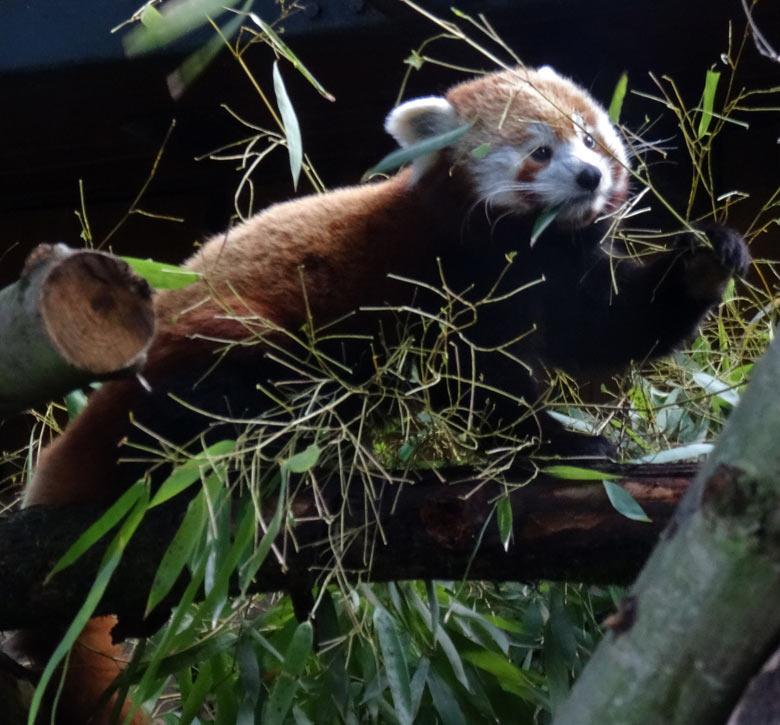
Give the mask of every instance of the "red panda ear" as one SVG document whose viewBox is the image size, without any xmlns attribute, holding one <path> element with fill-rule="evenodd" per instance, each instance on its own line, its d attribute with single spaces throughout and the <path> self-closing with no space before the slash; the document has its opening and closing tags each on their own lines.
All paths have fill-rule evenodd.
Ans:
<svg viewBox="0 0 780 725">
<path fill-rule="evenodd" d="M 539 76 L 543 78 L 552 80 L 557 79 L 561 79 L 563 78 L 552 66 L 548 65 L 544 65 L 536 69 Z"/>
<path fill-rule="evenodd" d="M 453 106 L 444 97 L 432 96 L 412 100 L 405 102 L 393 109 L 387 117 L 385 123 L 385 130 L 392 135 L 401 147 L 406 147 L 430 137 L 445 133 L 460 126 L 463 122 L 458 116 Z"/>
</svg>

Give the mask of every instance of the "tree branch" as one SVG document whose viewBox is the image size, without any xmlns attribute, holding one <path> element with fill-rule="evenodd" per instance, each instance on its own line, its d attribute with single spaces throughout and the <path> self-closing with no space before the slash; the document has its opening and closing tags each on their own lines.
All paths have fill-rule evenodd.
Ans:
<svg viewBox="0 0 780 725">
<path fill-rule="evenodd" d="M 51 245 L 43 244 L 35 248 L 28 257 L 19 280 L 0 291 L 0 406 L 0 419 L 30 406 L 53 399 L 90 382 L 133 372 L 143 364 L 155 328 L 150 289 L 145 281 L 135 275 L 125 262 L 109 254 L 85 250 L 73 250 L 61 244 Z"/>
<path fill-rule="evenodd" d="M 629 583 L 644 562 L 693 474 L 694 466 L 610 466 L 618 482 L 636 498 L 653 520 L 651 524 L 631 521 L 613 510 L 600 482 L 563 481 L 542 475 L 511 493 L 514 538 L 505 552 L 492 511 L 505 488 L 489 481 L 477 488 L 472 470 L 454 469 L 425 474 L 420 480 L 399 490 L 399 485 L 376 480 L 376 490 L 385 489 L 378 501 L 367 502 L 362 485 L 346 503 L 335 493 L 320 493 L 317 500 L 299 496 L 294 503 L 296 553 L 291 539 L 276 544 L 286 552 L 285 567 L 271 553 L 256 577 L 255 591 L 279 591 L 304 582 L 313 585 L 321 573 L 336 569 L 351 581 L 385 581 L 409 579 L 475 579 L 501 581 L 560 579 L 608 583 Z M 100 510 L 92 505 L 66 508 L 31 507 L 0 518 L 0 629 L 55 626 L 71 619 L 91 585 L 104 545 L 94 547 L 84 558 L 43 586 L 45 577 L 73 540 L 99 516 Z M 166 619 L 165 606 L 175 603 L 186 582 L 179 582 L 152 623 L 143 622 L 147 593 L 162 554 L 180 519 L 179 509 L 160 507 L 151 510 L 130 544 L 96 614 L 120 614 L 123 635 L 149 633 Z M 334 531 L 314 512 L 317 507 L 345 511 L 344 537 Z"/>
</svg>

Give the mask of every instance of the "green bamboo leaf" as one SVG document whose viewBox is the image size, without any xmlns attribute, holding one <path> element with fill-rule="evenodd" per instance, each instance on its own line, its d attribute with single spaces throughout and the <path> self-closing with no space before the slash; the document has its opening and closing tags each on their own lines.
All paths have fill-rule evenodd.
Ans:
<svg viewBox="0 0 780 725">
<path fill-rule="evenodd" d="M 591 480 L 609 480 L 615 477 L 614 472 L 612 474 L 575 466 L 561 465 L 554 465 L 541 468 L 541 472 L 545 474 L 559 479 L 584 481 Z"/>
<path fill-rule="evenodd" d="M 451 725 L 467 725 L 466 719 L 460 707 L 457 697 L 445 680 L 438 675 L 433 668 L 428 674 L 427 684 L 435 708 L 439 715 L 442 722 Z"/>
<path fill-rule="evenodd" d="M 86 597 L 84 602 L 66 631 L 64 636 L 47 663 L 36 688 L 30 706 L 27 725 L 34 725 L 47 687 L 57 668 L 76 641 L 94 612 L 104 593 L 128 543 L 147 510 L 148 500 L 148 490 L 144 485 L 140 494 L 115 537 L 110 544 L 104 555 L 92 586 Z"/>
<path fill-rule="evenodd" d="M 528 678 L 522 670 L 510 662 L 506 656 L 500 653 L 488 650 L 470 650 L 462 652 L 462 658 L 481 669 L 494 675 L 501 680 L 505 680 L 514 683 L 524 683 L 528 682 Z"/>
<path fill-rule="evenodd" d="M 167 3 L 162 12 L 147 6 L 141 16 L 141 23 L 128 33 L 123 42 L 126 55 L 131 56 L 145 53 L 169 44 L 198 27 L 204 25 L 208 17 L 216 17 L 227 9 L 237 4 L 238 0 L 184 0 L 176 3 Z"/>
<path fill-rule="evenodd" d="M 273 80 L 277 103 L 282 119 L 288 150 L 290 166 L 295 190 L 297 187 L 301 171 L 303 157 L 302 142 L 298 120 L 286 89 L 276 60 L 273 65 Z"/>
<path fill-rule="evenodd" d="M 266 23 L 254 13 L 249 13 L 248 15 L 252 21 L 256 23 L 263 31 L 272 47 L 295 67 L 298 71 L 317 91 L 321 95 L 329 101 L 335 101 L 335 97 L 327 91 L 297 57 L 293 51 L 282 40 L 272 27 Z"/>
<path fill-rule="evenodd" d="M 436 586 L 435 582 L 431 580 L 427 580 L 425 583 L 431 620 L 431 630 L 434 642 L 436 638 L 439 621 L 439 602 L 436 590 Z"/>
<path fill-rule="evenodd" d="M 414 675 L 410 683 L 411 699 L 411 705 L 412 721 L 416 720 L 430 667 L 430 660 L 423 656 L 419 661 Z"/>
<path fill-rule="evenodd" d="M 530 246 L 533 247 L 541 235 L 550 225 L 558 215 L 564 205 L 557 205 L 543 211 L 536 220 L 532 229 L 530 241 Z"/>
<path fill-rule="evenodd" d="M 387 611 L 381 607 L 377 607 L 374 612 L 373 621 L 378 634 L 384 664 L 397 718 L 401 725 L 413 725 L 413 716 L 411 686 L 408 669 L 396 623 Z"/>
<path fill-rule="evenodd" d="M 509 544 L 513 529 L 513 514 L 511 505 L 511 501 L 508 495 L 501 498 L 497 504 L 497 523 L 501 541 L 505 551 L 508 551 Z"/>
<path fill-rule="evenodd" d="M 491 146 L 490 142 L 486 142 L 476 147 L 471 151 L 472 155 L 476 158 L 484 158 L 490 150 Z"/>
<path fill-rule="evenodd" d="M 44 584 L 48 582 L 54 574 L 72 565 L 88 550 L 94 545 L 107 533 L 116 526 L 119 522 L 137 503 L 142 498 L 148 499 L 147 485 L 142 481 L 137 481 L 93 524 L 75 541 L 60 559 L 46 578 Z"/>
<path fill-rule="evenodd" d="M 286 495 L 289 473 L 303 473 L 312 469 L 316 465 L 322 450 L 315 444 L 311 444 L 303 451 L 294 455 L 282 463 L 280 467 L 280 486 L 278 494 L 277 505 L 275 512 L 256 550 L 242 566 L 240 574 L 240 589 L 244 594 L 265 560 L 281 528 L 286 502 Z"/>
<path fill-rule="evenodd" d="M 154 261 L 150 259 L 142 259 L 130 257 L 122 257 L 120 258 L 131 266 L 134 272 L 144 279 L 155 289 L 178 289 L 191 285 L 200 279 L 200 274 L 178 266 Z"/>
<path fill-rule="evenodd" d="M 216 56 L 235 35 L 244 21 L 246 12 L 254 0 L 247 0 L 239 11 L 207 42 L 188 56 L 167 78 L 168 89 L 174 99 L 178 99 L 193 82 L 211 63 Z"/>
<path fill-rule="evenodd" d="M 162 484 L 150 503 L 150 508 L 155 507 L 167 501 L 180 493 L 197 481 L 201 479 L 202 471 L 213 468 L 214 459 L 220 458 L 231 452 L 235 447 L 235 441 L 229 440 L 223 440 L 208 447 L 202 452 L 174 470 L 171 474 Z"/>
<path fill-rule="evenodd" d="M 313 642 L 313 629 L 310 622 L 302 622 L 296 629 L 285 653 L 282 671 L 272 689 L 264 710 L 264 716 L 262 722 L 271 725 L 282 725 L 291 707 L 294 696 L 299 684 L 299 677 L 303 672 L 307 659 L 311 653 Z"/>
<path fill-rule="evenodd" d="M 311 444 L 303 451 L 294 455 L 282 463 L 281 467 L 283 472 L 302 473 L 309 471 L 315 466 L 321 453 L 320 447 L 315 444 Z"/>
<path fill-rule="evenodd" d="M 614 91 L 608 110 L 609 119 L 613 124 L 617 124 L 620 118 L 623 102 L 627 91 L 628 75 L 624 72 L 620 77 Z"/>
<path fill-rule="evenodd" d="M 179 577 L 199 541 L 206 526 L 208 513 L 204 493 L 200 492 L 196 498 L 191 501 L 176 533 L 170 543 L 161 560 L 151 586 L 147 602 L 145 617 L 166 596 Z"/>
<path fill-rule="evenodd" d="M 256 526 L 254 504 L 249 500 L 244 505 L 232 545 L 216 572 L 210 589 L 202 608 L 204 612 L 212 611 L 215 621 L 227 598 L 229 579 L 238 568 L 239 564 L 253 540 Z"/>
<path fill-rule="evenodd" d="M 198 670 L 198 675 L 186 698 L 182 698 L 181 709 L 181 714 L 178 721 L 178 725 L 188 725 L 193 722 L 198 715 L 207 697 L 212 690 L 214 682 L 210 660 L 205 660 L 199 663 Z"/>
<path fill-rule="evenodd" d="M 603 483 L 611 504 L 622 515 L 630 519 L 642 522 L 651 522 L 651 520 L 646 514 L 638 502 L 626 491 L 612 481 L 605 480 Z"/>
<path fill-rule="evenodd" d="M 238 710 L 238 716 L 236 725 L 254 725 L 257 705 L 260 700 L 262 680 L 258 659 L 258 655 L 250 639 L 245 637 L 240 640 L 236 649 L 236 662 L 238 666 L 240 687 L 240 700 Z"/>
<path fill-rule="evenodd" d="M 701 114 L 697 131 L 697 138 L 700 139 L 706 134 L 712 120 L 714 103 L 718 82 L 721 75 L 719 71 L 708 70 L 706 74 L 705 85 L 702 97 L 701 110 Z"/>
<path fill-rule="evenodd" d="M 364 174 L 364 178 L 377 174 L 393 171 L 402 165 L 424 155 L 454 144 L 459 139 L 472 127 L 473 121 L 450 131 L 430 137 L 392 152 L 379 161 L 375 166 Z"/>
<path fill-rule="evenodd" d="M 65 396 L 65 403 L 68 415 L 68 420 L 70 421 L 74 420 L 87 404 L 88 400 L 87 396 L 82 389 L 78 389 L 72 391 Z"/>
</svg>

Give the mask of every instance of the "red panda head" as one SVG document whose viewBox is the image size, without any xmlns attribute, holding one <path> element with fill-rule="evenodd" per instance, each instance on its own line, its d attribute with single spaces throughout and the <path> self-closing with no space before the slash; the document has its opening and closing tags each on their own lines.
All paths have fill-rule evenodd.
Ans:
<svg viewBox="0 0 780 725">
<path fill-rule="evenodd" d="M 584 226 L 600 215 L 616 210 L 625 199 L 628 182 L 627 152 L 604 109 L 582 89 L 547 66 L 537 70 L 522 68 L 490 74 L 455 86 L 443 97 L 430 97 L 413 100 L 399 106 L 388 115 L 385 127 L 403 147 L 473 122 L 473 126 L 450 147 L 418 159 L 414 163 L 414 180 L 419 181 L 437 158 L 443 157 L 454 172 L 461 173 L 468 181 L 477 199 L 498 214 L 533 215 L 549 209 L 557 209 L 557 221 L 572 226 Z"/>
</svg>

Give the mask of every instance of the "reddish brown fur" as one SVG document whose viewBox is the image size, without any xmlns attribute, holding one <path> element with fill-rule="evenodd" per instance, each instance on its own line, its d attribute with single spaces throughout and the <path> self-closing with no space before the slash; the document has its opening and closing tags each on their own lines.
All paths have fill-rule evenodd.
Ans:
<svg viewBox="0 0 780 725">
<path fill-rule="evenodd" d="M 281 336 L 278 328 L 296 330 L 311 318 L 317 326 L 349 314 L 360 306 L 399 301 L 399 288 L 408 296 L 408 287 L 388 279 L 388 272 L 416 278 L 421 266 L 445 250 L 431 248 L 431 238 L 444 238 L 457 245 L 461 232 L 460 210 L 468 208 L 471 201 L 458 185 L 458 177 L 467 178 L 471 149 L 498 136 L 507 143 L 522 142 L 528 119 L 545 121 L 558 128 L 575 110 L 588 122 L 592 103 L 587 95 L 568 81 L 547 79 L 532 71 L 523 70 L 484 77 L 455 87 L 447 96 L 462 118 L 477 121 L 451 154 L 457 160 L 453 177 L 451 161 L 424 187 L 412 187 L 408 170 L 388 180 L 276 205 L 210 241 L 188 261 L 187 267 L 202 274 L 202 282 L 179 290 L 159 292 L 156 299 L 157 331 L 144 374 L 152 385 L 168 371 L 215 347 L 208 339 L 192 340 L 192 336 L 236 341 L 258 334 Z M 123 439 L 132 429 L 128 421 L 140 389 L 136 381 L 109 382 L 93 395 L 87 408 L 43 454 L 27 492 L 26 505 L 80 502 L 117 497 L 111 479 Z M 81 693 L 73 702 L 87 707 L 117 673 L 119 667 L 104 655 L 116 655 L 109 633 L 109 619 L 89 624 L 75 655 L 82 677 L 75 671 L 68 685 Z M 446 198 L 438 199 L 436 185 L 445 179 L 449 185 Z M 531 84 L 544 95 L 529 91 Z"/>
</svg>

